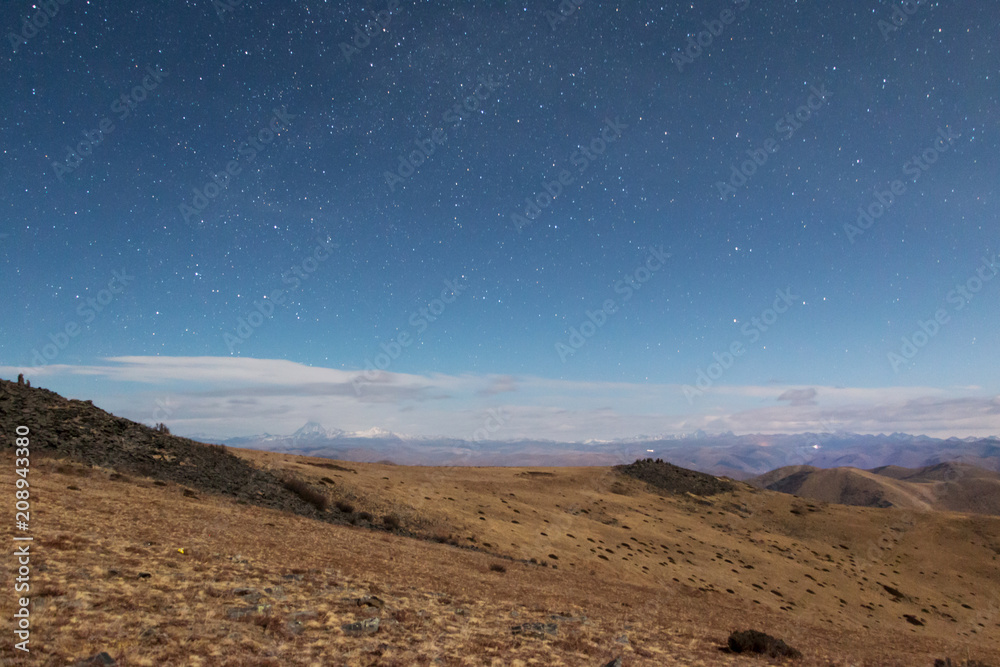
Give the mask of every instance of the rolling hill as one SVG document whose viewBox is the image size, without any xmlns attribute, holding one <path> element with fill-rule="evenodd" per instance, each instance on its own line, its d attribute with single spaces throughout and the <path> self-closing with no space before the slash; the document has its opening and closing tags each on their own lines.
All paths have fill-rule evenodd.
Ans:
<svg viewBox="0 0 1000 667">
<path fill-rule="evenodd" d="M 778 469 L 748 481 L 757 487 L 826 502 L 869 507 L 896 507 L 905 509 L 934 510 L 1000 515 L 1000 474 L 963 463 L 948 462 L 916 469 L 888 466 L 865 470 L 850 468 L 835 468 L 823 469 L 810 466 L 791 466 Z"/>
</svg>

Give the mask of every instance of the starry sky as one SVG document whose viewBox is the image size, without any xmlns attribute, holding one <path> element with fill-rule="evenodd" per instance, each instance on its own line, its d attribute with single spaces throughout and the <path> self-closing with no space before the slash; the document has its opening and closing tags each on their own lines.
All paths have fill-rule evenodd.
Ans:
<svg viewBox="0 0 1000 667">
<path fill-rule="evenodd" d="M 352 431 L 377 426 L 408 433 L 468 436 L 493 408 L 510 416 L 494 437 L 611 438 L 648 433 L 844 430 L 968 436 L 1000 433 L 1000 278 L 1000 129 L 1000 17 L 992 3 L 752 0 L 663 3 L 372 0 L 368 2 L 198 0 L 117 4 L 69 0 L 38 4 L 16 0 L 0 8 L 0 194 L 0 375 L 17 376 L 144 422 L 165 421 L 178 433 L 223 436 L 289 432 L 308 419 Z"/>
</svg>

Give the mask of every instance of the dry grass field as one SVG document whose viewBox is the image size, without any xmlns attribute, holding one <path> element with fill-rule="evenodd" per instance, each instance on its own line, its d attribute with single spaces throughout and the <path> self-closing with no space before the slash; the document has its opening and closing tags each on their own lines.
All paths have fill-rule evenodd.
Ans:
<svg viewBox="0 0 1000 667">
<path fill-rule="evenodd" d="M 829 505 L 737 484 L 737 490 L 705 498 L 665 494 L 607 468 L 428 468 L 339 462 L 259 452 L 236 451 L 260 467 L 297 476 L 371 522 L 396 521 L 422 539 L 347 525 L 334 525 L 143 477 L 40 456 L 32 459 L 32 652 L 28 660 L 15 654 L 11 633 L 0 641 L 2 664 L 66 665 L 104 650 L 122 666 L 381 665 L 604 665 L 620 655 L 623 666 L 779 664 L 774 658 L 737 656 L 724 649 L 730 631 L 754 628 L 781 638 L 802 652 L 801 665 L 931 665 L 940 658 L 994 662 L 1000 651 L 1000 518 Z M 0 495 L 13 497 L 13 476 L 3 474 Z M 11 619 L 14 601 L 3 595 L 0 613 Z M 5 452 L 0 463 L 12 470 L 14 460 Z M 11 544 L 12 529 L 5 524 L 3 537 Z"/>
</svg>

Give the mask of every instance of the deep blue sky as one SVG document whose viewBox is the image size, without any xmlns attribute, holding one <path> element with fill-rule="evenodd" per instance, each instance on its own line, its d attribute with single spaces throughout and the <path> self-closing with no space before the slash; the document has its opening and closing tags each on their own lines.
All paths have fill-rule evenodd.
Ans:
<svg viewBox="0 0 1000 667">
<path fill-rule="evenodd" d="M 222 381 L 228 393 L 213 415 L 173 410 L 172 420 L 191 431 L 281 430 L 308 416 L 339 427 L 385 426 L 441 434 L 491 404 L 526 411 L 518 434 L 596 437 L 699 427 L 795 431 L 830 422 L 857 430 L 908 430 L 965 435 L 1000 432 L 1000 311 L 992 261 L 1000 251 L 997 10 L 993 3 L 923 2 L 898 30 L 887 30 L 896 2 L 828 3 L 748 0 L 658 4 L 585 1 L 561 22 L 558 2 L 395 2 L 392 17 L 346 58 L 358 27 L 391 2 L 294 2 L 198 2 L 108 4 L 71 0 L 34 32 L 23 24 L 39 9 L 28 2 L 6 2 L 2 10 L 0 137 L 0 363 L 7 377 L 21 368 L 46 386 L 100 402 L 146 421 L 152 395 L 194 396 L 196 382 Z M 309 395 L 309 407 L 277 399 L 270 376 L 244 370 L 254 360 L 281 360 L 337 372 Z M 511 219 L 566 168 L 573 181 L 521 230 Z M 220 195 L 187 222 L 180 209 L 233 160 L 237 171 Z M 379 376 L 363 376 L 369 393 L 343 390 L 400 333 L 412 340 Z M 413 174 L 389 187 L 384 173 L 434 134 L 443 141 Z M 858 236 L 844 229 L 898 179 L 902 188 L 887 211 Z M 683 393 L 736 340 L 746 351 L 700 395 Z M 573 331 L 610 298 L 616 310 L 583 346 L 566 353 Z M 239 321 L 282 288 L 286 301 L 237 344 Z M 621 280 L 648 262 L 651 246 L 670 256 L 628 300 Z M 171 363 L 178 386 L 167 388 L 154 372 L 121 378 L 108 368 L 121 356 L 145 370 Z M 719 187 L 749 152 L 767 161 L 724 199 Z M 911 359 L 903 359 L 903 342 L 938 311 L 943 323 Z M 746 333 L 786 288 L 796 298 L 766 331 Z M 446 279 L 464 288 L 433 322 L 418 313 L 445 290 Z M 57 167 L 86 134 L 102 139 L 70 174 Z M 220 375 L 203 378 L 193 357 L 238 359 Z M 700 53 L 688 43 L 726 12 L 731 19 Z M 903 407 L 916 414 L 934 413 L 934 425 L 877 417 Z M 775 123 L 811 101 L 815 107 L 792 133 Z M 109 286 L 119 292 L 91 318 L 85 302 Z M 373 390 L 422 381 L 421 396 Z M 120 101 L 145 79 L 152 89 L 130 107 Z M 287 120 L 275 137 L 265 134 L 276 108 Z M 929 149 L 935 163 L 922 170 L 906 163 Z M 604 153 L 579 157 L 604 131 Z M 763 419 L 734 417 L 757 409 L 782 412 Z M 81 327 L 56 354 L 59 331 Z M 971 279 L 971 301 L 951 292 Z M 656 398 L 648 404 L 622 399 L 633 393 Z M 318 238 L 329 245 L 313 265 Z M 437 383 L 438 375 L 473 384 Z M 551 381 L 573 390 L 543 390 Z M 950 401 L 969 403 L 960 416 Z"/>
</svg>

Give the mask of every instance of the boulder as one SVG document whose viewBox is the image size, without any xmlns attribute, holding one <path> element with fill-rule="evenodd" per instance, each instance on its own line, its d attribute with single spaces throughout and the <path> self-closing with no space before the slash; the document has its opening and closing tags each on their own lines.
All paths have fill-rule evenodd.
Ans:
<svg viewBox="0 0 1000 667">
<path fill-rule="evenodd" d="M 73 664 L 72 667 L 113 667 L 117 665 L 117 662 L 106 652 L 103 651 L 90 657 L 82 659 Z"/>
<path fill-rule="evenodd" d="M 380 624 L 380 620 L 377 616 L 366 620 L 348 624 L 342 626 L 342 629 L 346 635 L 355 637 L 374 634 L 378 632 Z"/>
<path fill-rule="evenodd" d="M 511 631 L 514 636 L 523 636 L 543 639 L 548 636 L 555 635 L 559 629 L 557 623 L 527 623 L 511 627 Z"/>
</svg>

